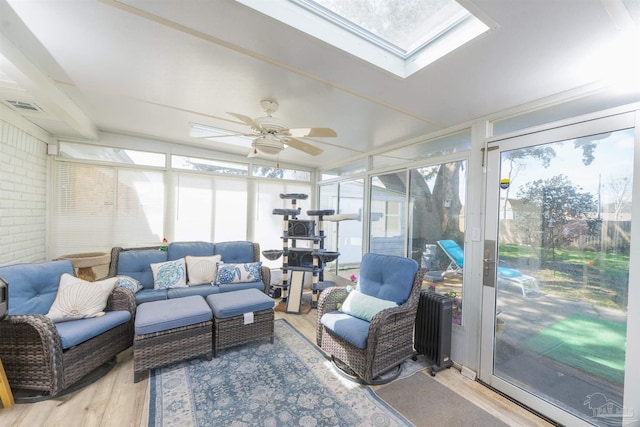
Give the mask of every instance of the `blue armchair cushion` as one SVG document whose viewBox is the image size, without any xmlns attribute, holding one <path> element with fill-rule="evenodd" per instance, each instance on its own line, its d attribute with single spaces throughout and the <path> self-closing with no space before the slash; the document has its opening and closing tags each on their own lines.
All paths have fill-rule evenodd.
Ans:
<svg viewBox="0 0 640 427">
<path fill-rule="evenodd" d="M 321 323 L 327 330 L 360 349 L 365 349 L 368 341 L 369 322 L 339 311 L 333 311 L 324 314 L 321 318 Z"/>
<path fill-rule="evenodd" d="M 74 269 L 70 260 L 59 260 L 39 263 L 26 263 L 0 267 L 0 274 L 9 284 L 9 315 L 46 314 L 55 300 L 61 275 L 67 273 L 74 275 Z"/>
<path fill-rule="evenodd" d="M 399 305 L 403 304 L 408 300 L 412 287 L 415 274 L 418 269 L 418 263 L 413 259 L 402 257 L 368 253 L 363 256 L 360 268 L 360 278 L 356 289 L 362 293 L 381 299 L 395 302 Z"/>
<path fill-rule="evenodd" d="M 54 323 L 61 340 L 61 345 L 63 349 L 67 349 L 86 341 L 107 331 L 121 324 L 128 322 L 131 318 L 131 313 L 127 311 L 107 311 L 104 316 L 99 317 L 82 319 L 58 323 Z"/>
</svg>

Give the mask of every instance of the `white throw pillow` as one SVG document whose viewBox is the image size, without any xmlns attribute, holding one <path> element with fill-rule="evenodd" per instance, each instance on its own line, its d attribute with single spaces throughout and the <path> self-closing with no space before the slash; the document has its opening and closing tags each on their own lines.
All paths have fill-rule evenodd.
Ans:
<svg viewBox="0 0 640 427">
<path fill-rule="evenodd" d="M 64 272 L 61 276 L 56 297 L 47 315 L 50 318 L 55 322 L 60 322 L 90 317 L 97 317 L 103 315 L 108 299 L 114 288 L 118 279 L 115 277 L 95 282 L 88 282 Z"/>
<path fill-rule="evenodd" d="M 153 273 L 154 281 L 154 289 L 164 289 L 180 287 L 186 287 L 186 275 L 184 257 L 177 260 L 158 263 L 150 264 Z"/>
<path fill-rule="evenodd" d="M 188 286 L 208 283 L 212 285 L 215 280 L 217 271 L 217 263 L 221 262 L 221 255 L 215 255 L 211 256 L 186 256 L 185 258 L 188 281 Z"/>
<path fill-rule="evenodd" d="M 351 290 L 339 310 L 340 311 L 370 322 L 375 315 L 380 311 L 387 308 L 397 307 L 399 305 L 392 301 L 380 299 L 360 292 L 355 290 Z"/>
</svg>

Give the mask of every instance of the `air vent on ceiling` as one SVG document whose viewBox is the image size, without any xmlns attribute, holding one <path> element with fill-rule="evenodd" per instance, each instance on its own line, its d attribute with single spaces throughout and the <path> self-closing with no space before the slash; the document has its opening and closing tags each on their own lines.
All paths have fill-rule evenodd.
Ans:
<svg viewBox="0 0 640 427">
<path fill-rule="evenodd" d="M 45 111 L 36 104 L 31 102 L 27 102 L 15 100 L 6 100 L 5 102 L 18 111 L 24 112 L 37 113 L 41 113 Z"/>
</svg>

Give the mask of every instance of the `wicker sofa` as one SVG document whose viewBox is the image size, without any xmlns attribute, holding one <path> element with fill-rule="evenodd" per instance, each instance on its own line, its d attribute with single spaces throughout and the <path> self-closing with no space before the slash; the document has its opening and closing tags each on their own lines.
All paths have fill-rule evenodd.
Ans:
<svg viewBox="0 0 640 427">
<path fill-rule="evenodd" d="M 159 246 L 153 247 L 131 248 L 113 247 L 111 253 L 111 258 L 108 277 L 121 276 L 129 276 L 139 281 L 143 288 L 135 294 L 136 304 L 195 295 L 205 296 L 222 292 L 254 288 L 267 293 L 271 279 L 270 268 L 261 265 L 260 272 L 261 280 L 248 282 L 218 285 L 207 283 L 164 289 L 154 289 L 154 277 L 150 264 L 172 261 L 187 257 L 204 257 L 216 255 L 220 255 L 223 263 L 254 263 L 260 261 L 260 248 L 258 243 L 247 241 L 235 241 L 215 243 L 196 241 L 192 242 L 172 242 L 164 252 Z"/>
<path fill-rule="evenodd" d="M 69 260 L 59 260 L 36 263 L 26 263 L 0 267 L 0 274 L 9 284 L 9 316 L 0 322 L 0 356 L 12 389 L 40 390 L 42 398 L 55 396 L 79 383 L 81 379 L 102 365 L 115 359 L 116 355 L 131 346 L 133 341 L 133 323 L 136 307 L 133 295 L 129 290 L 117 287 L 112 290 L 102 316 L 65 321 L 56 323 L 47 315 L 56 298 L 61 277 L 65 273 L 75 276 L 74 268 Z"/>
</svg>

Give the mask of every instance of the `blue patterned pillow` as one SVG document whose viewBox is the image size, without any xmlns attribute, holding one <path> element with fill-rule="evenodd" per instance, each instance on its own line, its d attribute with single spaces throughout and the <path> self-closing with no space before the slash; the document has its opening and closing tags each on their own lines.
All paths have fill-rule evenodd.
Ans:
<svg viewBox="0 0 640 427">
<path fill-rule="evenodd" d="M 154 289 L 164 289 L 180 287 L 186 287 L 186 274 L 184 257 L 177 260 L 159 263 L 150 264 L 153 273 L 154 281 Z"/>
<path fill-rule="evenodd" d="M 139 292 L 143 288 L 142 284 L 137 280 L 133 278 L 128 276 L 123 275 L 121 276 L 116 276 L 118 280 L 116 283 L 115 287 L 120 287 L 128 289 L 135 293 Z"/>
<path fill-rule="evenodd" d="M 256 282 L 261 280 L 261 276 L 260 271 L 262 262 L 256 262 L 252 263 L 245 263 L 235 264 L 219 263 L 215 284 L 224 284 L 239 283 Z"/>
</svg>

